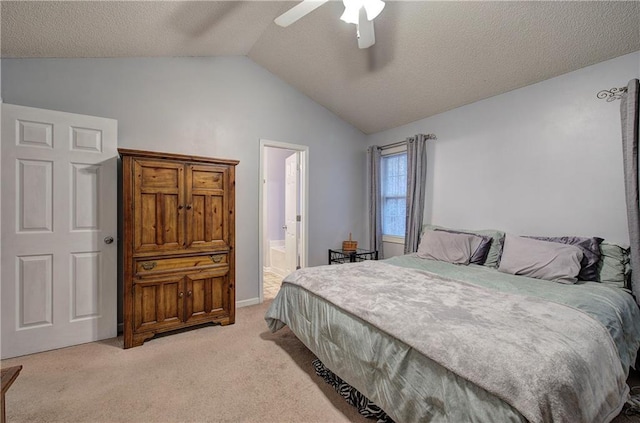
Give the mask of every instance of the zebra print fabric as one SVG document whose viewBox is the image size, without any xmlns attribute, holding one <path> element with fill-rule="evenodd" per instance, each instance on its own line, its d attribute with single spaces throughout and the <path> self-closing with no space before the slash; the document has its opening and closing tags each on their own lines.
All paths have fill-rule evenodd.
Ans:
<svg viewBox="0 0 640 423">
<path fill-rule="evenodd" d="M 324 379 L 324 381 L 330 385 L 351 405 L 357 408 L 358 412 L 366 418 L 376 419 L 378 423 L 395 423 L 386 413 L 357 390 L 348 384 L 326 367 L 319 359 L 315 359 L 312 363 L 315 369 L 316 374 Z"/>
</svg>

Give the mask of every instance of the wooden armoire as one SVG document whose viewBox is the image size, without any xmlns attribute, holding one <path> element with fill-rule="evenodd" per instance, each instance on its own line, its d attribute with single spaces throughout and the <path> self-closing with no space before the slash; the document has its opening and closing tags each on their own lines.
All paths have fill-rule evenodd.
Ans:
<svg viewBox="0 0 640 423">
<path fill-rule="evenodd" d="M 213 322 L 225 325 L 235 323 L 235 168 L 239 161 L 124 149 L 118 149 L 122 158 L 123 252 L 124 281 L 123 296 L 124 347 L 128 348 L 140 345 L 155 334 L 200 324 Z"/>
</svg>

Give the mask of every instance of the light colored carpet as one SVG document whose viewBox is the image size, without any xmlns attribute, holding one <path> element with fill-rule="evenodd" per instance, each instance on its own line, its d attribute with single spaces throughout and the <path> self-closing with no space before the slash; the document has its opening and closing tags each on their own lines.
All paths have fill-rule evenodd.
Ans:
<svg viewBox="0 0 640 423">
<path fill-rule="evenodd" d="M 150 340 L 140 347 L 124 350 L 121 338 L 88 344 L 1 361 L 2 367 L 21 364 L 25 367 L 6 395 L 7 419 L 8 423 L 27 422 L 340 422 L 372 422 L 361 416 L 313 371 L 312 360 L 316 357 L 286 328 L 274 334 L 270 333 L 263 318 L 268 302 L 261 305 L 237 309 L 236 324 L 225 327 L 211 326 Z"/>
</svg>

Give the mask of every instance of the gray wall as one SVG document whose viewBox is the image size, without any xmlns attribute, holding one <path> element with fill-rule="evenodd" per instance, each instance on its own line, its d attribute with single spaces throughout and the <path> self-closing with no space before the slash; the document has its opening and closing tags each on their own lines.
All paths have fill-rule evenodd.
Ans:
<svg viewBox="0 0 640 423">
<path fill-rule="evenodd" d="M 309 265 L 326 264 L 326 249 L 340 245 L 345 233 L 353 232 L 356 239 L 364 239 L 365 228 L 363 187 L 365 183 L 365 135 L 245 57 L 216 58 L 52 59 L 2 59 L 2 98 L 8 103 L 118 119 L 120 147 L 238 159 L 236 186 L 237 299 L 252 301 L 258 297 L 259 140 L 266 139 L 309 146 Z"/>
<path fill-rule="evenodd" d="M 424 222 L 459 228 L 498 228 L 518 234 L 600 236 L 617 243 L 628 243 L 623 177 L 619 101 L 609 103 L 595 97 L 600 90 L 625 86 L 629 80 L 640 76 L 640 52 L 614 59 L 399 127 L 368 136 L 368 145 L 381 145 L 402 140 L 417 133 L 435 133 L 439 139 L 430 145 L 429 154 L 427 196 Z M 387 257 L 402 252 L 391 246 L 385 246 Z"/>
</svg>

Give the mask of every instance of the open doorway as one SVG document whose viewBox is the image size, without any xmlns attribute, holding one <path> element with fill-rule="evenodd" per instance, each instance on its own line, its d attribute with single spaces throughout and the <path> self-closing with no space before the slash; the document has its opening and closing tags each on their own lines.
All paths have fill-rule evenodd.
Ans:
<svg viewBox="0 0 640 423">
<path fill-rule="evenodd" d="M 274 298 L 284 277 L 295 270 L 306 265 L 307 243 L 306 237 L 307 229 L 306 209 L 308 147 L 292 144 L 261 140 L 260 145 L 260 174 L 261 178 L 260 189 L 260 279 L 260 302 Z"/>
</svg>

